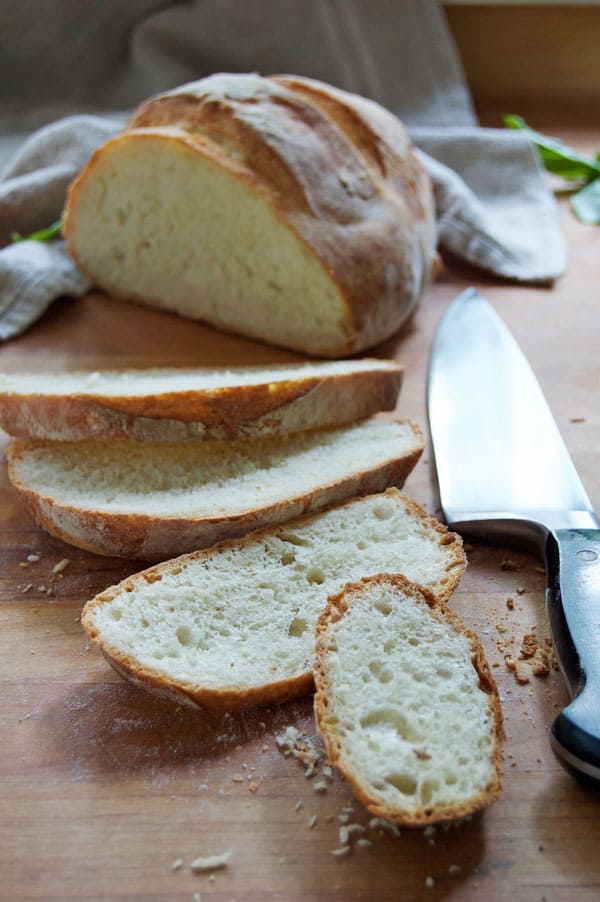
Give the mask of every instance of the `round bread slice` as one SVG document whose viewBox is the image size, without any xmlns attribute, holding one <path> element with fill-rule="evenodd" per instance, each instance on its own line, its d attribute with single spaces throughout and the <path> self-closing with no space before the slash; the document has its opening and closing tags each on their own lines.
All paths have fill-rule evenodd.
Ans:
<svg viewBox="0 0 600 902">
<path fill-rule="evenodd" d="M 245 534 L 255 529 L 284 522 L 350 498 L 402 485 L 423 451 L 423 437 L 415 424 L 379 416 L 350 426 L 261 439 L 214 442 L 161 443 L 16 441 L 8 448 L 9 476 L 37 520 L 48 532 L 72 544 L 102 554 L 146 560 L 164 559 Z"/>
<path fill-rule="evenodd" d="M 413 584 L 405 576 L 380 574 L 346 586 L 340 593 L 329 598 L 316 626 L 315 715 L 331 761 L 348 780 L 357 796 L 373 814 L 400 824 L 415 826 L 466 817 L 494 801 L 500 792 L 502 723 L 498 693 L 477 636 L 466 628 L 458 616 L 424 587 Z"/>
<path fill-rule="evenodd" d="M 363 359 L 326 362 L 225 368 L 159 368 L 93 372 L 0 374 L 0 427 L 12 436 L 66 441 L 122 439 L 141 441 L 228 440 L 276 435 L 358 421 L 382 410 L 392 410 L 396 405 L 404 369 L 392 360 Z"/>
<path fill-rule="evenodd" d="M 366 574 L 401 569 L 444 599 L 450 595 L 466 567 L 462 541 L 396 489 L 354 500 L 320 513 L 160 564 L 121 582 L 87 603 L 82 614 L 82 625 L 113 666 L 128 679 L 150 690 L 191 704 L 229 710 L 284 701 L 312 690 L 315 626 L 329 594 L 338 592 L 349 579 L 355 580 Z"/>
</svg>

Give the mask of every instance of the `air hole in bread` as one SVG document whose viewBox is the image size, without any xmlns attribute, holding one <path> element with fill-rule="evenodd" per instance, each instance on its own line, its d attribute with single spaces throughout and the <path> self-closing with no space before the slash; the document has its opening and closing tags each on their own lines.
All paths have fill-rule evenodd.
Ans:
<svg viewBox="0 0 600 902">
<path fill-rule="evenodd" d="M 292 622 L 288 630 L 288 635 L 292 637 L 298 637 L 302 636 L 305 632 L 307 628 L 307 621 L 303 618 L 296 617 Z"/>
<path fill-rule="evenodd" d="M 371 738 L 375 739 L 378 733 L 385 734 L 395 733 L 401 739 L 405 741 L 414 741 L 416 737 L 413 730 L 408 723 L 405 717 L 397 709 L 390 707 L 386 707 L 373 710 L 360 719 L 360 725 L 369 732 Z"/>
<path fill-rule="evenodd" d="M 417 791 L 417 781 L 412 775 L 403 773 L 397 774 L 390 774 L 385 777 L 385 783 L 394 787 L 404 796 L 414 796 Z"/>
<path fill-rule="evenodd" d="M 429 803 L 432 799 L 435 792 L 439 789 L 439 785 L 438 781 L 433 780 L 429 780 L 424 782 L 421 788 L 421 798 L 424 803 Z"/>
<path fill-rule="evenodd" d="M 385 616 L 389 616 L 391 612 L 391 608 L 390 604 L 383 601 L 379 601 L 374 605 L 377 610 Z"/>
<path fill-rule="evenodd" d="M 288 565 L 295 562 L 296 556 L 293 551 L 285 551 L 281 557 L 280 560 L 283 565 Z"/>
<path fill-rule="evenodd" d="M 111 608 L 110 612 L 113 619 L 117 621 L 119 621 L 122 617 L 122 613 L 120 609 L 118 608 Z"/>
<path fill-rule="evenodd" d="M 183 625 L 177 628 L 176 632 L 176 636 L 180 644 L 184 646 L 189 646 L 191 643 L 191 632 L 189 626 Z"/>
<path fill-rule="evenodd" d="M 321 585 L 325 580 L 325 575 L 321 569 L 312 567 L 314 568 L 309 569 L 306 575 L 306 578 L 309 583 L 314 584 Z"/>
</svg>

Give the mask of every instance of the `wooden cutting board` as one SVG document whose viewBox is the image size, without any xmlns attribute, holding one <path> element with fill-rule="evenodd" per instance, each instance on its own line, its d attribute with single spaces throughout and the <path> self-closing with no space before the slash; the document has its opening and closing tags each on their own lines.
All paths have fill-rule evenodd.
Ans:
<svg viewBox="0 0 600 902">
<path fill-rule="evenodd" d="M 94 556 L 52 539 L 35 526 L 7 482 L 5 462 L 0 469 L 0 694 L 1 779 L 0 900 L 245 900 L 382 900 L 430 899 L 489 900 L 593 900 L 600 895 L 600 797 L 576 784 L 556 763 L 547 741 L 549 726 L 567 697 L 558 671 L 539 676 L 519 657 L 525 636 L 533 633 L 543 647 L 549 634 L 544 606 L 545 576 L 538 560 L 515 548 L 468 544 L 469 568 L 452 602 L 465 621 L 480 634 L 500 689 L 507 736 L 504 787 L 500 800 L 481 816 L 446 830 L 402 830 L 399 838 L 376 826 L 339 777 L 323 781 L 323 760 L 311 779 L 302 761 L 278 748 L 277 739 L 290 725 L 301 730 L 319 750 L 309 698 L 278 707 L 222 716 L 191 712 L 153 698 L 119 678 L 87 642 L 78 619 L 84 601 L 141 566 L 135 563 Z M 600 511 L 600 430 L 599 379 L 600 266 L 598 229 L 578 225 L 565 207 L 564 219 L 571 246 L 570 273 L 553 288 L 524 288 L 496 283 L 455 263 L 447 265 L 439 281 L 428 290 L 412 323 L 377 352 L 403 361 L 406 375 L 398 411 L 427 427 L 424 401 L 427 358 L 434 329 L 450 298 L 472 283 L 492 301 L 516 336 L 538 376 L 593 503 Z M 59 301 L 30 332 L 0 349 L 1 371 L 286 361 L 299 358 L 165 314 L 91 295 L 81 301 Z M 429 449 L 405 489 L 431 512 L 439 512 Z M 232 851 L 228 867 L 209 873 L 192 873 L 192 859 Z M 348 855 L 339 858 L 340 826 L 359 823 Z M 66 560 L 65 570 L 55 574 L 54 565 Z"/>
</svg>

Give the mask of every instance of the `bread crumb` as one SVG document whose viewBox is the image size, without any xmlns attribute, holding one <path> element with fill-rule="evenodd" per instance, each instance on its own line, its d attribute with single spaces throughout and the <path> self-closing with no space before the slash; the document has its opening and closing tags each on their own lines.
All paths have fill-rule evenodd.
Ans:
<svg viewBox="0 0 600 902">
<path fill-rule="evenodd" d="M 204 857 L 199 857 L 193 860 L 190 865 L 190 869 L 195 873 L 222 868 L 226 867 L 232 855 L 232 851 L 227 851 L 220 854 Z"/>
<path fill-rule="evenodd" d="M 70 560 L 65 558 L 60 561 L 56 564 L 54 566 L 52 570 L 53 573 L 56 574 L 62 573 L 70 564 Z"/>
<path fill-rule="evenodd" d="M 195 892 L 193 896 L 193 902 L 202 902 L 201 895 L 199 892 Z"/>
<path fill-rule="evenodd" d="M 171 870 L 176 871 L 180 869 L 183 865 L 183 863 L 184 863 L 182 858 L 176 858 L 178 859 L 174 860 L 171 866 Z"/>
<path fill-rule="evenodd" d="M 396 824 L 378 817 L 372 817 L 369 822 L 369 827 L 372 831 L 377 829 L 386 831 L 397 837 L 402 836 Z"/>
<path fill-rule="evenodd" d="M 34 585 L 30 583 L 28 584 L 21 589 L 22 593 L 27 593 L 33 586 Z"/>
<path fill-rule="evenodd" d="M 325 793 L 327 790 L 327 784 L 323 779 L 314 783 L 313 788 L 315 792 L 320 793 Z"/>
<path fill-rule="evenodd" d="M 299 799 L 296 803 L 294 811 L 299 811 L 303 806 L 303 802 L 300 800 Z"/>
<path fill-rule="evenodd" d="M 232 778 L 232 782 L 237 783 L 243 783 L 244 779 L 243 775 L 239 774 L 234 774 Z"/>
<path fill-rule="evenodd" d="M 359 847 L 368 847 L 372 846 L 372 842 L 370 839 L 366 838 L 359 838 L 355 844 Z"/>
<path fill-rule="evenodd" d="M 427 876 L 424 881 L 426 889 L 432 889 L 435 885 L 435 879 L 431 876 Z"/>
<path fill-rule="evenodd" d="M 313 776 L 316 768 L 320 760 L 320 756 L 316 749 L 312 740 L 303 734 L 295 727 L 289 725 L 283 733 L 276 737 L 276 742 L 278 747 L 283 750 L 283 754 L 287 757 L 291 755 L 301 761 L 305 768 L 305 775 L 308 779 Z"/>
<path fill-rule="evenodd" d="M 517 682 L 521 685 L 527 685 L 530 681 L 530 677 L 526 672 L 521 664 L 517 663 L 515 670 L 515 678 Z"/>
<path fill-rule="evenodd" d="M 504 659 L 505 663 L 506 669 L 515 673 L 517 665 L 515 660 L 510 655 L 506 655 Z"/>
<path fill-rule="evenodd" d="M 460 865 L 455 864 L 451 864 L 448 868 L 448 872 L 449 876 L 455 877 L 461 874 L 461 869 Z"/>
<path fill-rule="evenodd" d="M 335 857 L 339 858 L 347 856 L 350 852 L 350 845 L 345 845 L 347 846 L 342 846 L 331 851 L 331 855 Z"/>
<path fill-rule="evenodd" d="M 256 793 L 258 789 L 258 785 L 257 783 L 253 781 L 254 782 L 250 782 L 248 786 L 248 790 L 252 793 Z"/>
<path fill-rule="evenodd" d="M 539 646 L 535 633 L 528 633 L 523 636 L 520 652 L 521 658 L 528 658 L 533 656 Z"/>
<path fill-rule="evenodd" d="M 514 610 L 514 600 L 512 597 L 508 597 L 506 601 L 506 607 L 510 610 Z"/>
<path fill-rule="evenodd" d="M 352 823 L 354 824 L 344 825 L 339 828 L 339 835 L 340 843 L 343 847 L 348 844 L 351 837 L 355 834 L 361 834 L 365 832 L 365 827 L 358 823 Z"/>
<path fill-rule="evenodd" d="M 37 591 L 41 593 L 45 593 L 47 591 L 47 587 L 44 585 L 40 585 L 37 587 Z"/>
<path fill-rule="evenodd" d="M 27 561 L 21 561 L 23 562 L 19 562 L 19 567 L 25 569 L 23 568 L 27 568 L 29 565 Z"/>
<path fill-rule="evenodd" d="M 37 562 L 41 559 L 41 555 L 34 553 L 27 555 L 27 561 L 33 563 Z"/>
</svg>

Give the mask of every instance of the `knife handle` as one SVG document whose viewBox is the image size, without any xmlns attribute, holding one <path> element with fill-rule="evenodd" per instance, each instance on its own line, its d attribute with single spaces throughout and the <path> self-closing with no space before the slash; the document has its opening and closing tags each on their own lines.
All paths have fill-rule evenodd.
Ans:
<svg viewBox="0 0 600 902">
<path fill-rule="evenodd" d="M 557 717 L 551 729 L 551 741 L 553 749 L 567 770 L 584 781 L 600 786 L 600 529 L 557 529 L 549 533 L 546 545 L 546 557 L 548 572 L 547 606 L 556 652 L 573 700 Z"/>
</svg>

